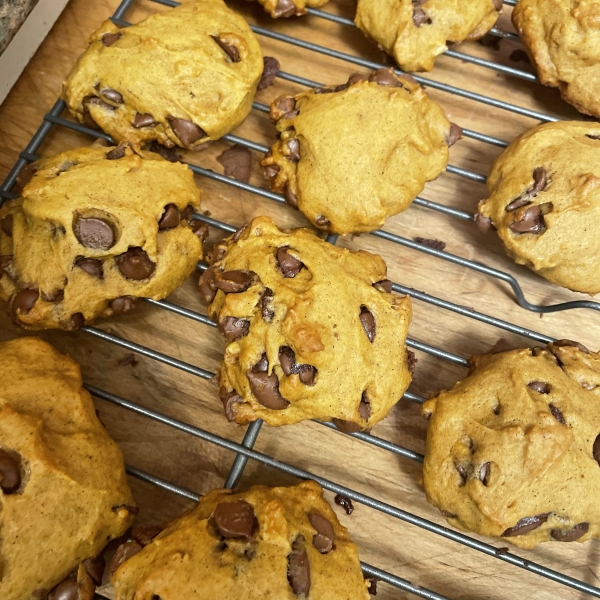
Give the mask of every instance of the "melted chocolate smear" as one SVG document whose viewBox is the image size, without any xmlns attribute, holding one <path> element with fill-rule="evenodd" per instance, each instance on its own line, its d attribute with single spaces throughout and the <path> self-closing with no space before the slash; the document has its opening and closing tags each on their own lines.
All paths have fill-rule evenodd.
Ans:
<svg viewBox="0 0 600 600">
<path fill-rule="evenodd" d="M 235 145 L 218 156 L 217 160 L 224 168 L 224 175 L 245 183 L 248 183 L 250 178 L 252 163 L 252 154 L 248 148 L 239 144 Z"/>
</svg>

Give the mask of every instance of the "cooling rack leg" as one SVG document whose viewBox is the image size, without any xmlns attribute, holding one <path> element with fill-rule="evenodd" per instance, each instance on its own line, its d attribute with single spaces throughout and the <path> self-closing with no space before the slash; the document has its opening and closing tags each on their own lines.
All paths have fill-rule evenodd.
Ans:
<svg viewBox="0 0 600 600">
<path fill-rule="evenodd" d="M 231 489 L 237 486 L 242 475 L 249 458 L 237 453 L 228 475 L 224 484 L 224 488 Z M 261 419 L 250 424 L 242 441 L 242 445 L 247 448 L 252 449 L 258 436 L 263 423 Z"/>
</svg>

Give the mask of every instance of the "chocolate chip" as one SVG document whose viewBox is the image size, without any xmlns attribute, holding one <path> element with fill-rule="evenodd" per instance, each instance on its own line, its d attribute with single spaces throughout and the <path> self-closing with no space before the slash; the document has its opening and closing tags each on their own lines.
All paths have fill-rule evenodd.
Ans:
<svg viewBox="0 0 600 600">
<path fill-rule="evenodd" d="M 260 372 L 267 372 L 268 370 L 269 362 L 268 364 L 268 359 L 266 353 L 262 353 L 260 360 L 252 367 L 252 371 L 255 373 Z"/>
<path fill-rule="evenodd" d="M 279 166 L 275 164 L 271 164 L 264 167 L 263 172 L 266 179 L 272 179 L 276 177 L 280 170 Z"/>
<path fill-rule="evenodd" d="M 575 347 L 582 352 L 589 355 L 589 350 L 582 344 L 578 342 L 571 340 L 565 339 L 561 339 L 553 342 L 552 343 L 553 346 L 562 347 Z"/>
<path fill-rule="evenodd" d="M 410 373 L 414 373 L 415 368 L 418 361 L 413 351 L 407 349 L 407 367 Z"/>
<path fill-rule="evenodd" d="M 286 143 L 289 154 L 286 155 L 288 159 L 293 162 L 298 162 L 300 159 L 300 146 L 298 138 L 291 138 Z"/>
<path fill-rule="evenodd" d="M 239 51 L 237 47 L 228 43 L 225 40 L 218 36 L 211 36 L 214 41 L 222 48 L 227 55 L 231 62 L 239 62 L 241 59 Z"/>
<path fill-rule="evenodd" d="M 35 163 L 28 163 L 21 168 L 16 178 L 16 185 L 13 191 L 17 193 L 21 193 L 23 189 L 31 180 L 37 171 L 39 169 Z"/>
<path fill-rule="evenodd" d="M 371 407 L 367 395 L 365 391 L 363 391 L 361 399 L 358 410 L 360 418 L 367 422 L 371 414 Z"/>
<path fill-rule="evenodd" d="M 190 220 L 194 212 L 194 210 L 193 206 L 188 204 L 185 209 L 181 212 L 180 217 L 181 221 Z"/>
<path fill-rule="evenodd" d="M 415 237 L 413 240 L 420 244 L 433 249 L 441 251 L 445 249 L 446 245 L 443 241 L 440 241 L 435 239 L 431 239 L 420 237 Z"/>
<path fill-rule="evenodd" d="M 90 95 L 83 98 L 82 103 L 87 110 L 87 106 L 91 104 L 100 107 L 104 109 L 113 111 L 117 108 L 105 102 L 97 96 Z"/>
<path fill-rule="evenodd" d="M 334 498 L 334 502 L 338 505 L 342 507 L 345 511 L 347 515 L 351 515 L 353 513 L 354 509 L 351 499 L 345 497 L 340 494 L 336 494 Z"/>
<path fill-rule="evenodd" d="M 8 276 L 12 263 L 13 255 L 0 255 L 0 277 L 2 277 L 5 272 Z"/>
<path fill-rule="evenodd" d="M 587 522 L 583 522 L 576 525 L 569 530 L 553 529 L 550 532 L 551 537 L 555 540 L 561 542 L 573 542 L 581 538 L 588 532 L 589 528 L 589 524 Z"/>
<path fill-rule="evenodd" d="M 252 505 L 242 499 L 234 502 L 222 502 L 217 505 L 213 514 L 214 523 L 220 534 L 227 539 L 249 539 L 258 525 Z"/>
<path fill-rule="evenodd" d="M 366 306 L 362 305 L 361 304 L 359 318 L 360 320 L 366 335 L 370 342 L 373 343 L 376 333 L 376 324 L 375 319 L 373 315 Z"/>
<path fill-rule="evenodd" d="M 14 317 L 16 318 L 18 314 L 27 314 L 34 306 L 39 296 L 39 291 L 36 289 L 27 289 L 17 292 L 13 297 L 11 307 L 11 311 Z"/>
<path fill-rule="evenodd" d="M 374 578 L 368 578 L 368 591 L 369 595 L 376 596 L 377 594 L 377 585 L 378 579 Z"/>
<path fill-rule="evenodd" d="M 244 225 L 237 229 L 234 234 L 233 233 L 232 240 L 233 242 L 237 242 L 241 237 L 245 230 L 246 230 L 248 226 L 249 225 L 245 224 Z"/>
<path fill-rule="evenodd" d="M 514 49 L 509 56 L 509 60 L 516 62 L 523 62 L 528 64 L 532 64 L 525 50 L 520 49 Z"/>
<path fill-rule="evenodd" d="M 192 232 L 203 242 L 208 238 L 209 234 L 209 228 L 208 224 L 199 220 L 193 220 L 190 226 Z"/>
<path fill-rule="evenodd" d="M 382 86 L 398 87 L 402 87 L 401 83 L 398 80 L 390 69 L 381 68 L 372 72 L 369 77 L 368 80 Z"/>
<path fill-rule="evenodd" d="M 221 388 L 219 394 L 221 400 L 224 408 L 226 417 L 227 417 L 228 421 L 233 422 L 235 421 L 235 412 L 236 414 L 235 406 L 243 402 L 243 399 L 235 391 L 227 392 L 226 388 Z"/>
<path fill-rule="evenodd" d="M 533 381 L 528 384 L 527 387 L 536 391 L 542 394 L 546 394 L 550 393 L 551 389 L 551 385 L 545 382 L 537 381 Z"/>
<path fill-rule="evenodd" d="M 325 554 L 332 550 L 334 546 L 335 536 L 334 528 L 329 520 L 317 513 L 309 514 L 309 520 L 312 526 L 317 532 L 313 537 L 313 545 L 321 554 Z"/>
<path fill-rule="evenodd" d="M 392 293 L 392 283 L 389 279 L 386 279 L 379 281 L 372 284 L 373 286 L 374 287 L 380 291 L 388 293 Z"/>
<path fill-rule="evenodd" d="M 100 585 L 102 582 L 104 572 L 106 564 L 104 558 L 101 556 L 93 558 L 89 558 L 83 561 L 83 565 L 89 575 L 96 585 Z"/>
<path fill-rule="evenodd" d="M 293 349 L 287 346 L 284 346 L 279 348 L 279 361 L 282 369 L 285 375 L 289 376 L 293 374 L 298 374 L 301 382 L 310 386 L 314 385 L 316 376 L 318 371 L 315 367 L 307 364 L 297 364 Z"/>
<path fill-rule="evenodd" d="M 282 118 L 286 118 L 289 119 L 297 116 L 298 112 L 296 109 L 296 99 L 292 96 L 281 96 L 274 101 L 270 108 L 270 116 L 273 121 L 277 121 Z M 270 156 L 270 152 L 269 154 L 266 156 Z"/>
<path fill-rule="evenodd" d="M 180 149 L 176 147 L 168 148 L 154 140 L 150 146 L 150 151 L 158 154 L 170 162 L 174 163 L 182 160 L 182 155 Z"/>
<path fill-rule="evenodd" d="M 285 278 L 294 278 L 305 265 L 299 260 L 290 254 L 289 253 L 289 247 L 280 247 L 276 252 L 276 257 L 277 265 Z"/>
<path fill-rule="evenodd" d="M 113 89 L 109 88 L 104 88 L 99 91 L 104 98 L 117 104 L 124 104 L 123 96 L 117 91 Z"/>
<path fill-rule="evenodd" d="M 298 209 L 298 197 L 292 189 L 290 183 L 288 182 L 285 189 L 284 193 L 284 197 L 286 202 L 290 207 L 294 209 Z"/>
<path fill-rule="evenodd" d="M 309 596 L 311 580 L 310 575 L 310 565 L 307 553 L 305 547 L 305 539 L 303 535 L 299 534 L 292 543 L 292 550 L 288 557 L 287 578 L 293 592 L 296 596 Z"/>
<path fill-rule="evenodd" d="M 76 215 L 72 226 L 74 235 L 83 246 L 89 248 L 107 250 L 111 248 L 116 242 L 116 235 L 112 223 L 104 219 L 93 217 L 86 218 Z"/>
<path fill-rule="evenodd" d="M 152 115 L 148 113 L 141 113 L 137 112 L 131 125 L 135 128 L 149 127 L 157 124 Z"/>
<path fill-rule="evenodd" d="M 200 292 L 207 303 L 209 303 L 213 301 L 216 295 L 217 288 L 216 283 L 216 275 L 215 266 L 210 266 L 201 276 L 199 280 L 199 286 Z"/>
<path fill-rule="evenodd" d="M 518 521 L 516 525 L 507 529 L 502 533 L 502 537 L 509 537 L 523 535 L 538 528 L 548 520 L 549 513 L 546 513 L 523 518 Z"/>
<path fill-rule="evenodd" d="M 71 315 L 69 326 L 69 330 L 73 331 L 79 329 L 85 325 L 85 318 L 82 312 L 78 312 Z"/>
<path fill-rule="evenodd" d="M 12 237 L 14 218 L 12 214 L 8 214 L 0 220 L 0 228 L 4 234 L 8 236 L 8 237 Z"/>
<path fill-rule="evenodd" d="M 272 57 L 263 57 L 263 64 L 264 62 L 263 72 L 261 78 L 257 87 L 257 91 L 260 91 L 269 87 L 272 85 L 280 69 L 280 63 L 276 58 Z"/>
<path fill-rule="evenodd" d="M 301 364 L 296 366 L 298 373 L 300 381 L 304 384 L 308 386 L 313 386 L 315 383 L 315 379 L 318 371 L 315 367 L 310 365 L 305 364 Z"/>
<path fill-rule="evenodd" d="M 358 424 L 353 422 L 340 419 L 336 418 L 332 418 L 331 420 L 338 430 L 345 433 L 353 433 L 361 431 L 362 427 Z"/>
<path fill-rule="evenodd" d="M 455 467 L 460 477 L 459 486 L 460 487 L 464 486 L 468 477 L 470 470 L 465 464 L 461 463 L 457 464 Z"/>
<path fill-rule="evenodd" d="M 156 264 L 151 261 L 147 253 L 141 248 L 137 247 L 130 248 L 124 253 L 115 257 L 115 262 L 121 274 L 126 278 L 137 281 L 143 280 L 151 277 L 155 270 Z"/>
<path fill-rule="evenodd" d="M 248 320 L 232 316 L 228 316 L 218 324 L 218 328 L 225 337 L 228 342 L 232 342 L 248 335 L 250 323 Z"/>
<path fill-rule="evenodd" d="M 253 284 L 257 277 L 255 273 L 251 271 L 231 270 L 220 273 L 216 272 L 215 284 L 217 288 L 222 290 L 225 293 L 240 293 L 245 291 Z"/>
<path fill-rule="evenodd" d="M 250 386 L 252 392 L 258 402 L 262 405 L 269 409 L 276 410 L 281 410 L 287 408 L 289 402 L 282 397 L 279 391 L 279 382 L 275 373 L 269 375 L 265 372 L 254 373 L 250 368 L 246 373 Z"/>
<path fill-rule="evenodd" d="M 168 121 L 174 132 L 184 145 L 188 146 L 201 139 L 207 136 L 206 132 L 193 122 L 181 118 L 169 117 Z"/>
<path fill-rule="evenodd" d="M 296 7 L 292 0 L 278 0 L 273 13 L 273 18 L 285 17 L 289 17 L 295 14 L 296 10 Z"/>
<path fill-rule="evenodd" d="M 488 233 L 497 229 L 493 224 L 491 218 L 486 217 L 478 213 L 474 217 L 474 221 L 480 231 L 484 233 Z"/>
<path fill-rule="evenodd" d="M 102 279 L 103 277 L 103 264 L 101 260 L 91 258 L 79 257 L 75 261 L 75 265 L 90 275 L 97 278 Z"/>
<path fill-rule="evenodd" d="M 217 160 L 224 168 L 224 175 L 245 183 L 249 183 L 252 165 L 252 154 L 248 148 L 239 144 L 235 145 L 218 156 Z"/>
<path fill-rule="evenodd" d="M 446 139 L 447 146 L 450 147 L 454 145 L 457 141 L 463 137 L 463 131 L 461 127 L 453 123 L 452 122 L 450 128 L 449 133 Z"/>
<path fill-rule="evenodd" d="M 441 513 L 444 517 L 449 519 L 454 518 L 458 517 L 457 516 L 456 514 L 449 512 L 451 511 L 443 510 L 442 508 Z"/>
<path fill-rule="evenodd" d="M 540 206 L 536 205 L 532 205 L 524 210 L 520 210 L 517 214 L 517 220 L 509 224 L 509 228 L 516 233 L 527 233 L 540 234 L 544 232 L 546 228 L 542 212 Z"/>
<path fill-rule="evenodd" d="M 54 290 L 49 293 L 41 293 L 42 300 L 52 303 L 61 303 L 64 299 L 64 290 Z"/>
<path fill-rule="evenodd" d="M 330 225 L 331 227 L 331 222 L 325 217 L 321 215 L 317 215 L 319 216 L 315 217 L 315 222 L 318 227 L 325 229 L 329 229 Z"/>
<path fill-rule="evenodd" d="M 547 173 L 544 167 L 537 167 L 532 174 L 535 183 L 531 186 L 522 194 L 506 206 L 505 210 L 508 212 L 512 212 L 524 206 L 531 204 L 531 200 L 537 196 L 542 191 L 546 188 L 547 182 Z"/>
<path fill-rule="evenodd" d="M 494 7 L 496 10 L 496 11 L 500 12 L 502 10 L 503 6 L 503 0 L 492 0 Z"/>
<path fill-rule="evenodd" d="M 127 312 L 131 310 L 135 307 L 135 303 L 134 299 L 130 296 L 122 296 L 112 300 L 109 304 L 110 309 L 112 310 L 114 314 L 122 314 Z"/>
<path fill-rule="evenodd" d="M 274 295 L 273 291 L 269 288 L 265 288 L 265 290 L 261 298 L 260 304 L 261 306 L 261 312 L 263 319 L 267 322 L 271 322 L 274 316 L 274 312 L 271 305 Z"/>
<path fill-rule="evenodd" d="M 593 457 L 597 462 L 600 467 L 600 433 L 596 438 L 593 445 L 592 451 Z"/>
<path fill-rule="evenodd" d="M 106 153 L 105 157 L 109 160 L 117 160 L 123 158 L 126 154 L 126 147 L 130 146 L 129 142 L 123 142 L 113 149 Z"/>
<path fill-rule="evenodd" d="M 113 575 L 120 566 L 143 549 L 142 545 L 135 541 L 129 541 L 119 546 L 116 551 L 112 559 L 109 569 L 111 575 Z"/>
<path fill-rule="evenodd" d="M 490 471 L 490 464 L 491 463 L 487 462 L 481 466 L 479 470 L 478 475 L 479 480 L 483 483 L 484 486 L 488 486 L 489 477 Z"/>
<path fill-rule="evenodd" d="M 420 27 L 425 24 L 431 24 L 431 19 L 427 15 L 423 9 L 419 7 L 413 9 L 413 22 L 416 27 Z"/>
<path fill-rule="evenodd" d="M 139 527 L 134 527 L 131 532 L 131 536 L 133 540 L 145 547 L 152 542 L 155 537 L 164 530 L 165 526 L 163 525 L 153 525 L 149 526 Z"/>
<path fill-rule="evenodd" d="M 166 205 L 164 209 L 161 217 L 158 223 L 159 227 L 159 230 L 165 230 L 177 227 L 180 223 L 180 215 L 179 210 L 175 204 L 171 203 Z"/>
<path fill-rule="evenodd" d="M 566 424 L 562 411 L 552 404 L 549 404 L 549 407 L 552 414 L 557 421 L 562 424 Z"/>
<path fill-rule="evenodd" d="M 121 38 L 121 34 L 117 33 L 107 33 L 102 36 L 102 42 L 105 46 L 109 47 L 111 46 L 117 41 Z"/>
<path fill-rule="evenodd" d="M 71 575 L 65 579 L 51 590 L 46 600 L 80 600 L 79 592 L 76 575 Z"/>
<path fill-rule="evenodd" d="M 19 461 L 10 454 L 4 450 L 0 449 L 0 487 L 5 495 L 14 493 L 21 485 L 21 478 L 20 465 Z"/>
</svg>

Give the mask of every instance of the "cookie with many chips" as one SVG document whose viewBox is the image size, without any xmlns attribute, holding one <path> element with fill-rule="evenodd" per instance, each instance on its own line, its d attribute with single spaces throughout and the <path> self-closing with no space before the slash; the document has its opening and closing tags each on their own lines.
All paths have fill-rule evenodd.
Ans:
<svg viewBox="0 0 600 600">
<path fill-rule="evenodd" d="M 2 532 L 0 594 L 2 600 L 63 600 L 68 599 L 93 600 L 95 587 L 101 583 L 105 563 L 100 555 L 109 540 L 122 536 L 131 524 L 136 508 L 127 483 L 122 453 L 99 421 L 89 393 L 83 389 L 79 366 L 70 357 L 62 355 L 39 338 L 27 337 L 0 344 L 0 528 Z"/>
<path fill-rule="evenodd" d="M 391 295 L 391 284 L 386 278 L 386 265 L 380 257 L 363 251 L 351 252 L 323 241 L 307 228 L 281 232 L 268 217 L 257 217 L 247 227 L 219 244 L 213 251 L 213 263 L 200 279 L 200 289 L 205 299 L 211 302 L 208 311 L 227 341 L 220 374 L 221 396 L 228 419 L 242 424 L 261 418 L 272 425 L 292 424 L 307 419 L 332 420 L 343 432 L 370 428 L 385 417 L 402 396 L 410 383 L 409 356 L 405 343 L 411 312 L 410 298 Z"/>
<path fill-rule="evenodd" d="M 127 141 L 138 145 L 155 140 L 168 147 L 179 146 L 193 150 L 228 133 L 243 121 L 249 113 L 263 69 L 263 57 L 255 36 L 243 18 L 228 8 L 222 0 L 191 0 L 176 8 L 156 14 L 131 27 L 119 28 L 109 20 L 92 35 L 87 49 L 72 70 L 63 86 L 63 96 L 71 113 L 81 122 L 92 127 L 98 126 L 118 142 Z"/>
<path fill-rule="evenodd" d="M 343 234 L 373 231 L 384 224 L 387 218 L 407 209 L 427 181 L 433 180 L 443 172 L 448 162 L 448 149 L 461 135 L 460 128 L 450 123 L 442 110 L 409 75 L 397 77 L 390 69 L 380 69 L 368 75 L 355 74 L 343 85 L 312 90 L 293 96 L 281 96 L 271 105 L 271 118 L 275 121 L 279 137 L 262 163 L 266 177 L 270 179 L 273 190 L 284 194 L 289 205 L 302 211 L 315 226 L 332 233 Z"/>
<path fill-rule="evenodd" d="M 217 598 L 224 600 L 262 600 L 266 598 L 293 600 L 300 598 L 315 600 L 368 600 L 367 584 L 362 575 L 357 549 L 330 506 L 323 498 L 322 488 L 314 482 L 306 481 L 296 486 L 271 488 L 256 486 L 243 493 L 234 493 L 230 490 L 214 490 L 202 497 L 195 509 L 174 522 L 144 546 L 135 540 L 125 543 L 117 552 L 118 557 L 111 566 L 114 570 L 111 580 L 116 592 L 116 600 L 131 600 L 139 598 L 159 598 L 163 600 L 207 600 Z"/>
<path fill-rule="evenodd" d="M 502 9 L 503 0 L 358 0 L 355 22 L 365 35 L 377 42 L 381 48 L 394 57 L 399 66 L 405 71 L 432 71 L 436 57 L 448 50 L 448 45 L 481 38 L 493 27 Z"/>
<path fill-rule="evenodd" d="M 477 224 L 486 231 L 495 226 L 508 254 L 518 263 L 525 265 L 550 281 L 573 290 L 593 294 L 600 292 L 600 272 L 595 257 L 600 255 L 600 126 L 595 123 L 562 121 L 540 125 L 528 131 L 512 142 L 496 161 L 489 175 L 487 184 L 489 197 L 479 203 L 479 213 L 476 217 Z"/>
<path fill-rule="evenodd" d="M 100 316 L 110 316 L 131 310 L 137 297 L 162 299 L 180 285 L 193 270 L 203 251 L 196 222 L 188 223 L 192 213 L 199 209 L 200 193 L 186 164 L 168 162 L 153 152 L 135 153 L 128 144 L 112 148 L 82 148 L 65 152 L 31 165 L 27 170 L 32 179 L 25 187 L 20 198 L 6 202 L 0 209 L 0 298 L 9 303 L 9 313 L 16 323 L 28 329 L 76 329 Z"/>
<path fill-rule="evenodd" d="M 574 542 L 600 537 L 600 511 L 597 500 L 600 488 L 600 355 L 591 353 L 580 344 L 565 339 L 541 348 L 514 350 L 472 358 L 469 376 L 423 405 L 423 413 L 429 420 L 423 475 L 423 479 L 428 501 L 441 510 L 451 524 L 461 529 L 499 538 L 520 547 L 531 548 L 545 541 Z"/>
</svg>

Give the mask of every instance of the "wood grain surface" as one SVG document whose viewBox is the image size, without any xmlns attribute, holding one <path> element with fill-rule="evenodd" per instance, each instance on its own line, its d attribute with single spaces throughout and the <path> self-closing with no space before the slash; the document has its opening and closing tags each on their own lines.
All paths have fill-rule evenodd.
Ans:
<svg viewBox="0 0 600 600">
<path fill-rule="evenodd" d="M 356 502 L 351 517 L 336 507 L 341 522 L 349 528 L 364 561 L 453 599 L 580 599 L 586 595 L 463 546 Z M 256 450 L 442 525 L 446 522 L 426 501 L 419 482 L 420 464 L 311 422 L 276 429 L 263 425 Z M 118 363 L 131 352 L 83 331 L 73 333 L 43 332 L 42 337 L 80 362 L 85 381 L 143 406 L 239 443 L 246 429 L 229 424 L 223 415 L 216 384 L 138 354 L 136 366 Z M 599 348 L 600 314 L 589 310 L 576 310 L 540 316 L 518 307 L 508 284 L 472 270 L 369 235 L 339 240 L 344 247 L 368 249 L 385 257 L 392 281 L 553 337 L 577 339 L 595 351 Z M 91 34 L 115 9 L 118 0 L 72 0 L 0 109 L 0 179 L 4 178 L 60 93 L 62 82 Z M 201 494 L 222 485 L 235 456 L 232 452 L 110 403 L 95 398 L 103 422 L 124 451 L 127 463 L 172 483 Z M 388 221 L 384 229 L 410 239 L 418 236 L 445 241 L 446 251 L 514 274 L 529 301 L 543 305 L 585 297 L 550 284 L 506 257 L 495 234 L 483 235 L 472 223 L 415 206 Z M 216 330 L 141 301 L 133 314 L 97 323 L 100 329 L 215 373 L 224 345 Z M 450 57 L 441 57 L 429 78 L 561 117 L 580 118 L 553 90 Z M 484 352 L 502 336 L 518 346 L 534 345 L 525 338 L 415 299 L 411 338 L 465 357 Z M 357 29 L 312 16 L 274 22 L 254 3 L 241 0 L 232 3 L 253 23 L 377 62 L 388 61 Z M 202 208 L 216 218 L 239 227 L 256 215 L 269 214 L 279 226 L 307 225 L 303 215 L 275 202 L 199 176 L 196 181 L 203 190 Z M 539 121 L 428 87 L 431 96 L 441 103 L 451 120 L 466 128 L 510 140 Z M 264 53 L 278 58 L 284 71 L 327 84 L 344 82 L 356 68 L 350 63 L 259 36 Z M 580 544 L 548 543 L 533 551 L 518 550 L 514 554 L 598 586 L 599 542 Z M 372 434 L 422 454 L 426 430 L 417 405 L 403 399 Z M 486 190 L 482 184 L 447 172 L 426 187 L 422 197 L 473 213 Z M 129 478 L 140 508 L 140 523 L 157 523 L 177 514 L 192 502 L 134 478 Z M 466 376 L 464 367 L 420 351 L 411 391 L 426 397 Z M 451 164 L 485 175 L 501 148 L 465 138 L 451 149 Z M 521 45 L 504 39 L 498 49 L 469 42 L 458 50 L 529 71 L 532 67 L 509 57 Z M 275 469 L 250 460 L 239 485 L 242 489 L 254 484 L 292 484 L 295 479 Z M 55 126 L 39 151 L 44 156 L 92 142 L 92 138 Z M 276 131 L 266 115 L 255 110 L 235 134 L 268 145 Z M 194 275 L 168 300 L 205 314 Z M 218 141 L 198 153 L 186 155 L 186 160 L 222 173 L 216 157 L 230 145 Z M 267 103 L 283 92 L 299 92 L 300 86 L 278 79 L 275 86 L 259 93 L 256 101 Z M 124 18 L 134 22 L 164 7 L 149 1 L 138 0 Z M 352 19 L 355 5 L 349 0 L 334 0 L 324 9 Z M 27 334 L 11 324 L 1 310 L 0 340 Z M 415 597 L 388 585 L 379 584 L 378 600 Z M 266 188 L 259 166 L 260 155 L 254 152 L 251 183 Z M 508 5 L 498 25 L 511 31 Z M 224 234 L 212 229 L 208 247 Z"/>
</svg>

